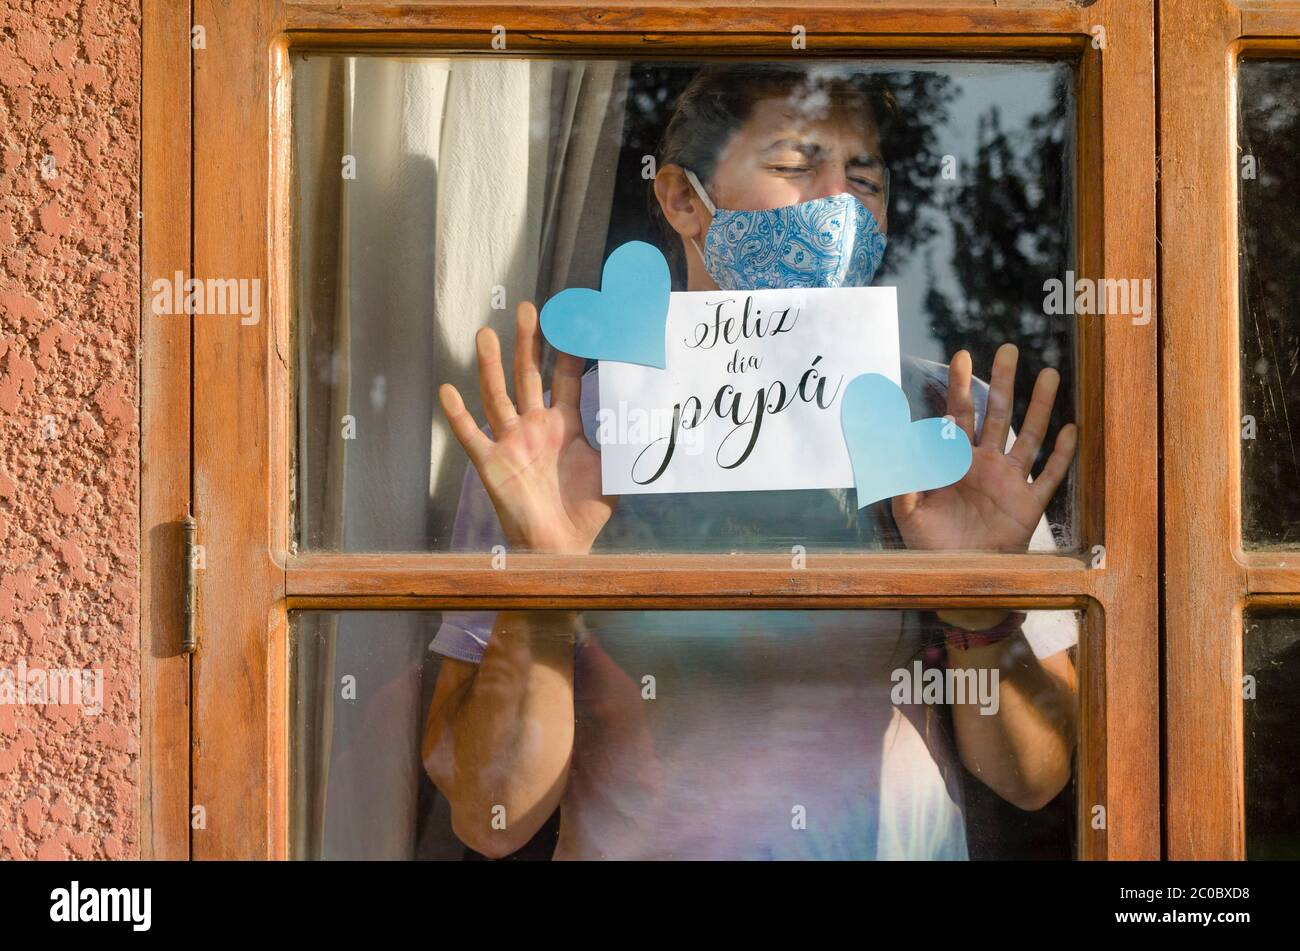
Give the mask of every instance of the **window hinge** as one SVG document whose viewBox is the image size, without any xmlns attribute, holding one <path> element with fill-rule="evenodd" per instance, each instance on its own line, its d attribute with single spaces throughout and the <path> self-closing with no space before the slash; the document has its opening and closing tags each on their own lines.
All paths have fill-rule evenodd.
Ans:
<svg viewBox="0 0 1300 951">
<path fill-rule="evenodd" d="M 192 514 L 187 514 L 183 524 L 184 536 L 184 620 L 184 633 L 181 651 L 184 655 L 194 653 L 197 647 L 196 620 L 197 592 L 197 581 L 195 561 L 196 551 L 195 541 L 196 535 L 196 521 Z"/>
</svg>

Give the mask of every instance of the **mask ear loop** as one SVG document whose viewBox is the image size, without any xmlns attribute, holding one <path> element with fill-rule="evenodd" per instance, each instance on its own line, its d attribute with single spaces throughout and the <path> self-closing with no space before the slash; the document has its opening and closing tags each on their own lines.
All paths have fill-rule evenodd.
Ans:
<svg viewBox="0 0 1300 951">
<path fill-rule="evenodd" d="M 684 173 L 701 199 L 712 215 L 716 215 L 717 209 L 707 194 L 699 180 L 693 171 L 683 166 Z M 705 260 L 705 256 L 693 235 L 690 239 L 702 264 Z"/>
<path fill-rule="evenodd" d="M 716 215 L 717 210 L 693 171 L 687 168 L 683 167 L 684 173 L 712 215 Z"/>
</svg>

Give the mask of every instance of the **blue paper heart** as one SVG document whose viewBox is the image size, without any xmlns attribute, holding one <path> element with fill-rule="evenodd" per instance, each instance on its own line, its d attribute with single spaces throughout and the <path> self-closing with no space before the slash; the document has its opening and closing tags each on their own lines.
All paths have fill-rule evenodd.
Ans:
<svg viewBox="0 0 1300 951">
<path fill-rule="evenodd" d="M 632 240 L 620 246 L 611 253 L 603 268 L 601 289 L 568 288 L 551 297 L 542 308 L 540 319 L 543 335 L 558 350 L 581 357 L 638 364 L 664 369 L 666 365 L 665 331 L 671 291 L 671 280 L 668 265 L 662 253 L 651 244 Z"/>
<path fill-rule="evenodd" d="M 847 386 L 841 403 L 841 422 L 854 474 L 859 508 L 900 494 L 930 490 L 952 484 L 964 477 L 972 462 L 972 448 L 964 431 L 944 418 L 932 418 L 912 422 L 907 398 L 899 386 L 883 375 L 868 372 L 855 378 Z"/>
</svg>

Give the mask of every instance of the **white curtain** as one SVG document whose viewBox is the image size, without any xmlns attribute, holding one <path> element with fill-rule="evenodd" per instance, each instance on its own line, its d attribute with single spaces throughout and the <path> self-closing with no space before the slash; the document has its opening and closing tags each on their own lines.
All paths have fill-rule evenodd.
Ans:
<svg viewBox="0 0 1300 951">
<path fill-rule="evenodd" d="M 351 550 L 426 550 L 446 547 L 466 462 L 437 408 L 436 387 L 451 381 L 480 421 L 473 334 L 482 325 L 497 329 L 509 365 L 515 304 L 525 298 L 540 303 L 563 286 L 598 286 L 611 208 L 627 84 L 627 64 L 507 58 L 340 57 L 308 54 L 295 61 L 294 88 L 298 257 L 298 496 L 295 516 L 306 547 Z M 313 682 L 300 688 L 296 842 L 301 854 L 324 857 L 411 858 L 416 846 L 423 698 L 437 667 L 426 652 L 437 618 L 407 613 L 364 612 L 323 621 L 303 643 L 294 675 Z M 342 698 L 342 682 L 356 677 L 356 701 Z"/>
<path fill-rule="evenodd" d="M 626 63 L 504 60 L 477 60 L 441 71 L 443 129 L 433 151 L 441 155 L 436 218 L 441 250 L 435 268 L 435 334 L 468 385 L 459 387 L 479 419 L 478 391 L 470 371 L 474 363 L 474 331 L 485 325 L 498 330 L 507 366 L 513 351 L 514 306 L 520 299 L 531 299 L 540 307 L 547 297 L 567 286 L 598 286 L 612 199 L 627 82 Z M 430 477 L 431 494 L 460 484 L 465 458 L 440 420 L 436 421 Z M 452 465 L 442 466 L 450 441 Z"/>
</svg>

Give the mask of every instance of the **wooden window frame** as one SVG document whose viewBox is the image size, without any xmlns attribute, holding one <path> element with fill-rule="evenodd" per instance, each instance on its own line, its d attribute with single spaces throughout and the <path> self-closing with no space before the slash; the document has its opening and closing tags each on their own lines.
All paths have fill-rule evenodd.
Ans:
<svg viewBox="0 0 1300 951">
<path fill-rule="evenodd" d="M 148 317 L 148 288 L 155 279 L 191 274 L 191 61 L 189 5 L 167 0 L 142 0 L 141 167 L 141 395 L 140 564 L 141 568 L 140 707 L 140 856 L 145 859 L 174 860 L 190 858 L 190 657 L 182 653 L 184 560 L 180 527 L 188 514 L 191 490 L 191 427 L 190 408 L 191 320 L 185 317 Z"/>
<path fill-rule="evenodd" d="M 1114 317 L 1081 318 L 1078 325 L 1079 529 L 1082 551 L 1074 554 L 869 553 L 809 556 L 805 569 L 792 572 L 788 555 L 512 556 L 510 572 L 492 571 L 488 556 L 456 554 L 291 554 L 289 542 L 292 268 L 290 197 L 290 52 L 297 49 L 487 51 L 493 24 L 507 25 L 511 53 L 627 56 L 789 55 L 792 24 L 806 27 L 809 55 L 1078 56 L 1077 271 L 1081 276 L 1155 277 L 1155 0 L 1103 0 L 1083 8 L 1071 0 L 899 1 L 865 11 L 858 0 L 824 0 L 815 4 L 585 3 L 404 4 L 271 0 L 231 7 L 214 0 L 193 0 L 192 21 L 206 30 L 206 48 L 193 51 L 192 127 L 192 264 L 186 276 L 258 278 L 264 291 L 261 323 L 243 326 L 237 317 L 192 317 L 192 506 L 207 564 L 199 575 L 198 651 L 189 662 L 191 712 L 188 775 L 169 767 L 167 821 L 144 805 L 155 836 L 176 850 L 175 803 L 204 807 L 206 828 L 184 831 L 193 858 L 284 858 L 288 856 L 288 612 L 295 609 L 503 607 L 564 608 L 906 608 L 948 604 L 1082 609 L 1078 845 L 1083 858 L 1159 858 L 1157 367 L 1155 321 L 1142 327 Z M 191 351 L 158 330 L 146 333 L 145 360 L 180 359 Z M 145 506 L 141 531 L 163 526 L 176 507 L 174 499 Z M 167 146 L 168 135 L 145 126 L 145 163 Z M 170 246 L 145 265 L 169 274 L 180 252 Z M 170 241 L 167 227 L 146 217 L 146 241 Z M 166 574 L 146 567 L 146 587 L 159 592 Z M 146 27 L 164 20 L 155 0 L 146 0 Z M 162 617 L 147 622 L 144 638 L 157 637 Z M 146 411 L 146 432 L 168 425 Z M 171 184 L 179 170 L 159 168 L 158 177 Z M 1095 806 L 1105 807 L 1104 828 L 1093 822 Z M 180 446 L 166 443 L 168 457 L 179 463 Z M 1093 42 L 1097 26 L 1105 30 L 1104 49 Z M 1102 209 L 1112 209 L 1114 226 L 1105 229 Z M 164 768 L 154 745 L 150 768 Z"/>
<path fill-rule="evenodd" d="M 1243 546 L 1241 508 L 1240 300 L 1238 274 L 1237 67 L 1243 56 L 1300 57 L 1300 3 L 1273 1 L 1163 3 L 1160 28 L 1160 97 L 1163 355 L 1165 618 L 1165 707 L 1167 850 L 1170 859 L 1245 859 L 1243 613 L 1253 607 L 1300 606 L 1300 552 L 1249 551 Z"/>
</svg>

